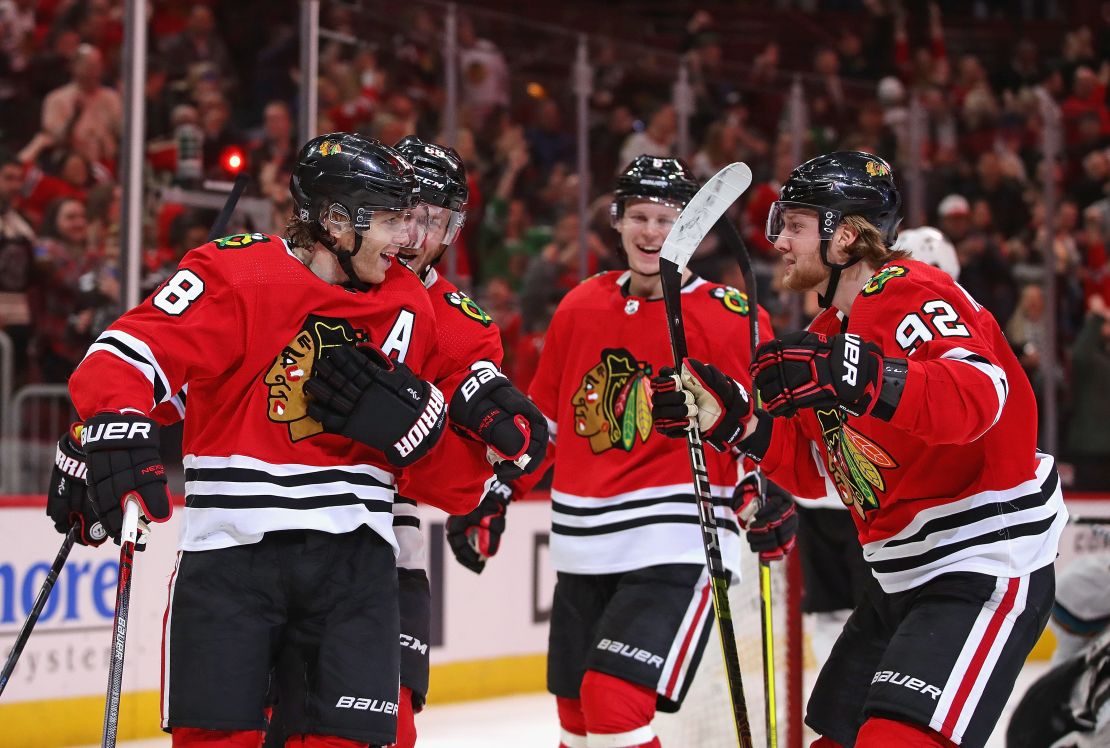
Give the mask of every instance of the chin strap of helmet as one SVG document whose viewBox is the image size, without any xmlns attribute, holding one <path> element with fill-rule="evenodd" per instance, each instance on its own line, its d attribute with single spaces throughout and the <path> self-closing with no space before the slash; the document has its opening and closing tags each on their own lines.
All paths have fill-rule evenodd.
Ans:
<svg viewBox="0 0 1110 748">
<path fill-rule="evenodd" d="M 819 304 L 822 309 L 827 309 L 832 305 L 842 271 L 859 262 L 862 258 L 858 256 L 850 259 L 845 263 L 834 263 L 829 260 L 828 252 L 831 239 L 822 239 L 820 245 L 820 255 L 823 263 L 831 269 L 827 288 L 824 294 L 819 293 L 818 298 Z"/>
<path fill-rule="evenodd" d="M 362 236 L 356 230 L 354 238 L 354 250 L 350 251 L 338 248 L 336 241 L 324 228 L 318 221 L 313 221 L 310 225 L 313 238 L 334 255 L 348 278 L 347 285 L 353 289 L 362 292 L 370 290 L 372 286 L 366 283 L 359 278 L 353 267 L 352 258 L 360 251 L 362 244 Z"/>
</svg>

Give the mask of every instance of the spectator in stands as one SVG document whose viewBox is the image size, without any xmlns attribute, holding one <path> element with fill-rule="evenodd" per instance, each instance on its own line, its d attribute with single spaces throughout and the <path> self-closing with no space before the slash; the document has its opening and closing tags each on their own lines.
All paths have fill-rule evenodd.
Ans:
<svg viewBox="0 0 1110 748">
<path fill-rule="evenodd" d="M 1076 489 L 1105 489 L 1110 483 L 1110 430 L 1106 426 L 1110 421 L 1110 390 L 1106 387 L 1110 377 L 1110 312 L 1102 296 L 1094 295 L 1088 298 L 1089 309 L 1081 331 L 1072 349 L 1072 412 L 1066 438 L 1069 456 L 1076 467 Z"/>
<path fill-rule="evenodd" d="M 620 161 L 617 168 L 619 173 L 638 155 L 654 155 L 668 157 L 673 155 L 677 130 L 677 115 L 673 105 L 667 103 L 659 106 L 653 112 L 644 130 L 635 132 L 626 139 L 620 151 Z"/>
<path fill-rule="evenodd" d="M 37 285 L 32 305 L 33 347 L 41 379 L 48 382 L 65 382 L 87 349 L 87 342 L 73 334 L 71 317 L 76 313 L 81 277 L 100 271 L 104 259 L 100 250 L 90 246 L 85 204 L 77 199 L 61 198 L 47 208 L 35 255 L 36 270 L 43 281 Z"/>
<path fill-rule="evenodd" d="M 248 167 L 251 171 L 255 186 L 262 191 L 261 171 L 269 164 L 275 175 L 288 174 L 292 167 L 292 162 L 296 154 L 296 147 L 292 115 L 287 102 L 276 100 L 268 103 L 263 110 L 262 136 L 251 150 L 247 160 Z M 282 186 L 283 190 L 288 191 L 288 184 Z"/>
<path fill-rule="evenodd" d="M 118 91 L 102 84 L 104 71 L 103 56 L 98 49 L 89 45 L 81 45 L 73 61 L 71 82 L 51 91 L 42 104 L 42 129 L 61 147 L 76 151 L 91 161 L 107 163 L 114 161 L 118 147 L 122 125 L 122 103 Z"/>
<path fill-rule="evenodd" d="M 459 66 L 462 78 L 462 92 L 463 104 L 471 112 L 472 124 L 480 124 L 497 108 L 510 106 L 509 89 L 509 68 L 501 51 L 491 40 L 478 37 L 472 20 L 464 15 L 458 19 Z"/>
<path fill-rule="evenodd" d="M 992 149 L 984 152 L 979 156 L 977 167 L 977 178 L 970 188 L 967 196 L 972 199 L 981 199 L 987 202 L 990 206 L 997 228 L 1008 238 L 1016 235 L 1028 226 L 1030 215 L 1029 210 L 1025 202 L 1023 188 L 1017 180 L 1003 173 L 999 156 Z"/>
<path fill-rule="evenodd" d="M 571 134 L 562 125 L 559 105 L 554 99 L 548 98 L 539 102 L 534 120 L 534 124 L 525 131 L 532 163 L 537 168 L 539 180 L 546 179 L 555 164 L 560 163 L 570 166 L 574 165 L 575 149 L 575 141 Z"/>
<path fill-rule="evenodd" d="M 222 160 L 228 149 L 235 148 L 245 151 L 244 138 L 235 128 L 231 120 L 230 106 L 224 96 L 217 94 L 206 97 L 199 106 L 200 123 L 203 134 L 203 159 L 205 174 L 211 178 L 228 178 L 229 176 L 223 169 Z"/>
<path fill-rule="evenodd" d="M 166 42 L 163 54 L 169 65 L 169 76 L 171 80 L 180 80 L 190 75 L 193 67 L 199 65 L 211 66 L 226 78 L 231 78 L 234 72 L 231 57 L 224 41 L 217 32 L 215 18 L 211 9 L 206 4 L 194 4 L 190 13 L 186 28 L 180 34 L 170 37 Z"/>
<path fill-rule="evenodd" d="M 23 378 L 27 372 L 27 353 L 31 330 L 30 323 L 30 292 L 33 281 L 33 246 L 36 240 L 32 227 L 15 208 L 15 201 L 23 185 L 23 165 L 10 154 L 0 155 L 0 328 L 11 340 L 13 347 L 14 369 L 18 377 Z"/>
<path fill-rule="evenodd" d="M 1005 326 L 1006 337 L 1018 358 L 1032 385 L 1039 401 L 1044 392 L 1041 366 L 1042 356 L 1051 356 L 1045 339 L 1046 332 L 1044 320 L 1045 306 L 1043 287 L 1037 284 L 1030 284 L 1022 288 L 1017 308 Z"/>
</svg>

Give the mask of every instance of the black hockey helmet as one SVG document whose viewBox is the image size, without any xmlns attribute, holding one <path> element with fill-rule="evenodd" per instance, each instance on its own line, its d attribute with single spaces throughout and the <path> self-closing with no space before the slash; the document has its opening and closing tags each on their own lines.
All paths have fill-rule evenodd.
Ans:
<svg viewBox="0 0 1110 748">
<path fill-rule="evenodd" d="M 631 162 L 617 178 L 610 215 L 614 223 L 622 217 L 626 203 L 631 199 L 644 199 L 671 204 L 681 209 L 698 192 L 699 185 L 690 167 L 681 160 L 676 158 L 640 155 Z"/>
<path fill-rule="evenodd" d="M 893 244 L 899 219 L 901 199 L 890 165 L 883 159 L 867 153 L 852 151 L 840 151 L 816 157 L 795 168 L 782 186 L 777 205 L 813 208 L 819 212 L 822 238 L 830 238 L 843 216 L 856 215 L 863 217 L 878 229 L 886 244 Z M 769 215 L 767 237 L 777 236 L 780 226 L 774 225 L 772 219 L 781 214 L 773 209 Z"/>
<path fill-rule="evenodd" d="M 856 151 L 838 151 L 814 158 L 795 168 L 782 186 L 779 200 L 773 204 L 767 218 L 766 237 L 773 245 L 783 229 L 785 211 L 794 208 L 805 208 L 817 212 L 820 237 L 820 255 L 823 263 L 832 270 L 827 290 L 818 298 L 823 308 L 831 305 L 841 271 L 855 264 L 860 258 L 853 258 L 843 264 L 829 261 L 828 251 L 830 241 L 843 218 L 850 215 L 860 216 L 876 227 L 886 245 L 893 245 L 900 218 L 901 199 L 890 165 L 878 156 Z"/>
<path fill-rule="evenodd" d="M 408 135 L 393 146 L 413 167 L 416 178 L 420 185 L 420 199 L 424 202 L 460 213 L 468 200 L 468 190 L 466 170 L 461 157 L 453 148 L 423 141 L 415 135 Z"/>
<path fill-rule="evenodd" d="M 413 208 L 419 201 L 419 186 L 412 166 L 394 149 L 376 140 L 349 133 L 333 133 L 312 138 L 300 151 L 290 179 L 290 189 L 300 220 L 317 222 L 323 210 L 337 203 L 346 210 L 356 230 L 368 229 L 373 210 L 396 210 Z"/>
</svg>

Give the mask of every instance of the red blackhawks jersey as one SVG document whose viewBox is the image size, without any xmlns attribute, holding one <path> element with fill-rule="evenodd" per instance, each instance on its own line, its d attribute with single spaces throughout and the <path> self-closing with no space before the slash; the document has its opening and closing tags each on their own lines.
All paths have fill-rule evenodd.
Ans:
<svg viewBox="0 0 1110 748">
<path fill-rule="evenodd" d="M 968 571 L 1006 577 L 1021 576 L 1053 562 L 1067 515 L 1052 457 L 1036 451 L 1037 415 L 1034 392 L 995 319 L 943 271 L 911 259 L 886 263 L 861 290 L 848 317 L 831 307 L 813 321 L 808 329 L 831 336 L 846 331 L 878 345 L 887 357 L 907 358 L 909 369 L 901 399 L 890 422 L 848 415 L 838 409 L 802 411 L 794 418 L 774 420 L 771 444 L 761 464 L 771 478 L 796 495 L 815 498 L 836 491 L 852 512 L 866 559 L 883 589 L 891 593 L 913 588 L 944 572 Z"/>
<path fill-rule="evenodd" d="M 704 554 L 686 445 L 655 433 L 651 419 L 650 378 L 673 363 L 663 302 L 628 295 L 629 273 L 607 272 L 584 281 L 566 296 L 554 314 L 529 394 L 550 422 L 554 454 L 551 550 L 553 565 L 559 571 L 583 574 L 614 573 L 668 563 L 704 563 Z M 690 357 L 713 362 L 739 381 L 749 383 L 749 307 L 747 297 L 738 290 L 693 277 L 683 286 L 681 295 Z M 738 576 L 741 548 L 738 524 L 728 505 L 739 477 L 736 457 L 707 448 L 706 459 L 725 565 Z M 761 329 L 770 334 L 769 319 L 761 309 Z"/>
<path fill-rule="evenodd" d="M 399 567 L 409 569 L 426 569 L 425 547 L 416 508 L 416 502 L 459 507 L 467 512 L 481 500 L 493 475 L 484 443 L 447 429 L 435 449 L 437 459 L 421 461 L 404 470 L 394 508 L 394 529 L 400 550 L 397 562 Z M 424 281 L 437 321 L 437 337 L 433 379 L 449 399 L 476 362 L 488 361 L 500 368 L 504 356 L 499 330 L 490 316 L 467 295 L 431 267 Z"/>
<path fill-rule="evenodd" d="M 307 416 L 303 385 L 328 347 L 371 342 L 427 380 L 436 375 L 436 322 L 431 303 L 417 276 L 398 263 L 389 268 L 385 282 L 363 293 L 323 282 L 298 260 L 280 237 L 256 233 L 222 238 L 187 253 L 175 274 L 145 301 L 122 316 L 98 338 L 70 380 L 70 393 L 82 418 L 103 411 L 167 412 L 176 394 L 188 384 L 183 441 L 186 493 L 181 549 L 195 551 L 257 542 L 265 532 L 286 529 L 312 529 L 341 534 L 366 524 L 396 547 L 391 513 L 397 472 L 378 450 L 324 431 L 321 424 Z M 435 448 L 424 460 L 440 459 Z"/>
</svg>

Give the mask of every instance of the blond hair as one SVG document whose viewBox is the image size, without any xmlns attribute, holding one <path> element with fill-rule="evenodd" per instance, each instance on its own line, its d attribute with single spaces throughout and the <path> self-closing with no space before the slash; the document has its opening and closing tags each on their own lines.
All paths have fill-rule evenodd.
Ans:
<svg viewBox="0 0 1110 748">
<path fill-rule="evenodd" d="M 850 259 L 859 259 L 871 266 L 878 268 L 890 261 L 910 258 L 910 253 L 903 250 L 896 250 L 888 247 L 878 229 L 866 219 L 858 215 L 848 215 L 843 218 L 841 223 L 853 229 L 857 235 L 855 240 L 844 249 Z"/>
</svg>

